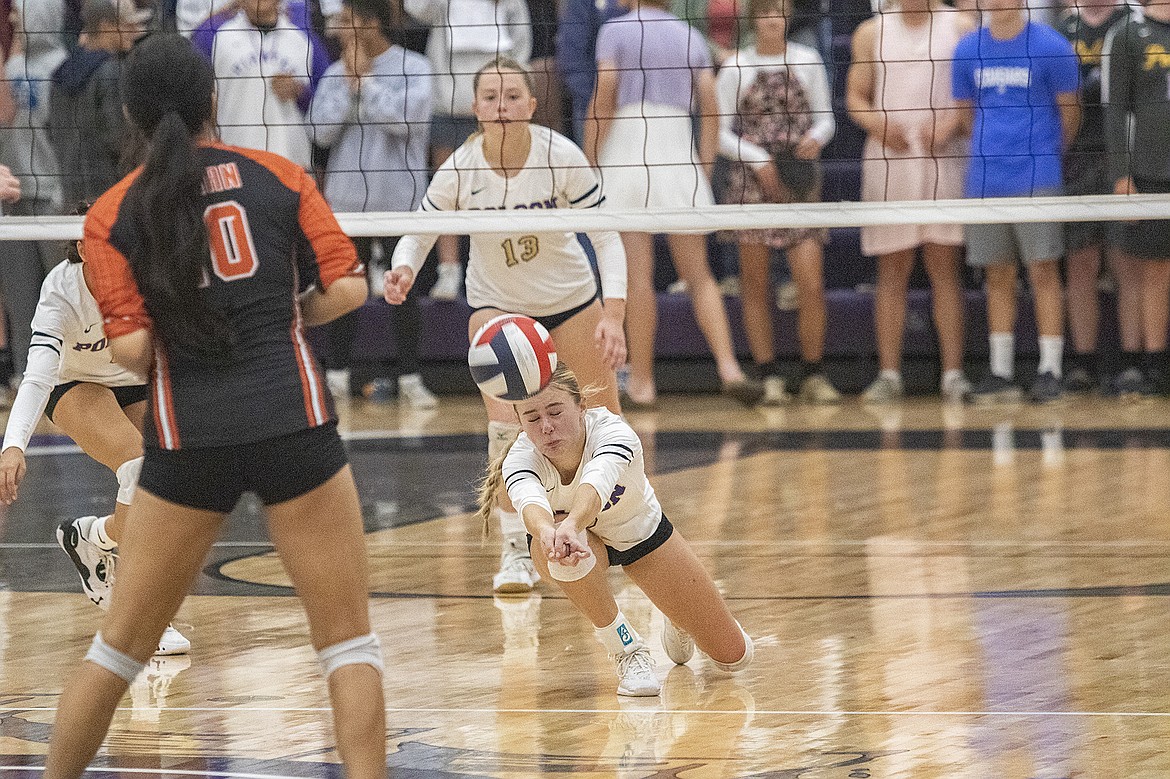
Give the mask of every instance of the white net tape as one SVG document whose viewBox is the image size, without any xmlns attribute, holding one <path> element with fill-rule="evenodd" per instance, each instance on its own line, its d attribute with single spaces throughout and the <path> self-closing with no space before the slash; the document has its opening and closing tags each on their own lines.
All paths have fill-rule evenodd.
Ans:
<svg viewBox="0 0 1170 779">
<path fill-rule="evenodd" d="M 825 228 L 888 225 L 1106 221 L 1170 219 L 1170 194 L 1144 195 L 1065 196 L 894 202 L 848 202 L 744 206 L 718 205 L 702 207 L 613 210 L 514 210 L 504 218 L 496 211 L 433 213 L 374 212 L 338 214 L 340 224 L 351 237 L 384 237 L 408 234 L 494 234 L 504 232 L 582 232 L 612 230 L 622 232 L 661 233 L 770 228 Z M 77 240 L 82 234 L 81 217 L 4 217 L 0 221 L 0 240 Z"/>
</svg>

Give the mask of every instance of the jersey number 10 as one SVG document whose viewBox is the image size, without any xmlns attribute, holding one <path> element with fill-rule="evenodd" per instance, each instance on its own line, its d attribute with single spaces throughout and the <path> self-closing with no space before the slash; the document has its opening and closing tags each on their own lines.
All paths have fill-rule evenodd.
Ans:
<svg viewBox="0 0 1170 779">
<path fill-rule="evenodd" d="M 205 211 L 204 218 L 208 231 L 209 243 L 214 273 L 223 281 L 232 281 L 253 276 L 257 270 L 258 264 L 256 252 L 245 209 L 237 201 L 227 201 L 209 206 Z"/>
</svg>

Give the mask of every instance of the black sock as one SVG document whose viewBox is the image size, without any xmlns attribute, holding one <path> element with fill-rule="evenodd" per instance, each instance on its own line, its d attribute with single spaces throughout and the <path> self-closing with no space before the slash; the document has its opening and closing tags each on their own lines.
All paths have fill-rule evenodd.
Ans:
<svg viewBox="0 0 1170 779">
<path fill-rule="evenodd" d="M 1145 367 L 1148 375 L 1152 377 L 1165 377 L 1167 364 L 1167 352 L 1163 350 L 1155 352 L 1145 352 L 1144 357 Z"/>
<path fill-rule="evenodd" d="M 773 376 L 780 376 L 780 368 L 779 363 L 775 360 L 764 363 L 755 363 L 753 367 L 754 378 L 761 380 Z"/>
<path fill-rule="evenodd" d="M 1142 354 L 1139 352 L 1122 350 L 1119 354 L 1118 368 L 1117 373 L 1120 374 L 1132 368 L 1136 368 L 1140 369 L 1142 366 Z"/>
</svg>

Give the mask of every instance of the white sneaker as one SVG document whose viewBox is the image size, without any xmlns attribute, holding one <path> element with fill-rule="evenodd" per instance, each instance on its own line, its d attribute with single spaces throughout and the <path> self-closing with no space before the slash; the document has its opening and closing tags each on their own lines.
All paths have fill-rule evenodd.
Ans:
<svg viewBox="0 0 1170 779">
<path fill-rule="evenodd" d="M 779 376 L 766 376 L 763 379 L 764 396 L 758 405 L 765 406 L 779 406 L 789 404 L 792 400 L 792 396 L 786 391 L 784 379 Z"/>
<path fill-rule="evenodd" d="M 158 648 L 154 654 L 156 656 L 164 656 L 181 655 L 186 654 L 190 651 L 191 645 L 190 641 L 185 637 L 171 625 L 169 624 L 160 638 Z"/>
<path fill-rule="evenodd" d="M 862 393 L 862 400 L 866 403 L 880 404 L 893 402 L 901 399 L 904 395 L 904 387 L 901 380 L 879 375 Z"/>
<path fill-rule="evenodd" d="M 434 409 L 439 405 L 439 400 L 425 385 L 420 374 L 414 373 L 398 377 L 398 394 L 400 399 L 405 400 L 410 407 L 421 410 Z"/>
<path fill-rule="evenodd" d="M 501 556 L 500 569 L 493 577 L 493 592 L 504 594 L 520 594 L 530 592 L 541 577 L 535 569 L 528 550 L 522 546 L 515 545 L 509 542 L 505 542 Z"/>
<path fill-rule="evenodd" d="M 972 385 L 966 376 L 962 373 L 945 378 L 940 387 L 940 393 L 945 401 L 955 403 L 961 403 L 972 390 Z"/>
<path fill-rule="evenodd" d="M 776 305 L 778 310 L 783 311 L 795 311 L 799 309 L 799 300 L 798 289 L 796 283 L 792 281 L 786 281 L 777 285 L 775 292 Z"/>
<path fill-rule="evenodd" d="M 684 665 L 693 657 L 695 650 L 695 644 L 693 638 L 688 634 L 675 626 L 669 619 L 664 617 L 665 624 L 662 639 L 662 645 L 669 659 L 677 665 Z"/>
<path fill-rule="evenodd" d="M 335 400 L 342 401 L 348 401 L 350 397 L 350 371 L 347 369 L 326 369 L 326 384 Z"/>
<path fill-rule="evenodd" d="M 436 283 L 432 288 L 428 296 L 433 299 L 452 301 L 457 299 L 461 296 L 463 285 L 463 269 L 461 264 L 440 263 L 438 267 L 438 278 Z"/>
<path fill-rule="evenodd" d="M 660 695 L 661 685 L 655 674 L 655 663 L 649 651 L 643 646 L 631 652 L 618 655 L 614 657 L 619 683 L 617 691 L 619 695 L 631 697 L 647 697 Z"/>
<path fill-rule="evenodd" d="M 806 377 L 800 385 L 799 397 L 802 402 L 817 405 L 829 405 L 839 403 L 841 399 L 840 392 L 832 385 L 824 374 L 817 373 Z"/>
<path fill-rule="evenodd" d="M 81 579 L 84 592 L 94 604 L 108 611 L 114 576 L 116 557 L 112 551 L 105 551 L 86 540 L 87 530 L 98 517 L 90 516 L 60 523 L 56 532 L 57 542 L 73 563 Z"/>
</svg>

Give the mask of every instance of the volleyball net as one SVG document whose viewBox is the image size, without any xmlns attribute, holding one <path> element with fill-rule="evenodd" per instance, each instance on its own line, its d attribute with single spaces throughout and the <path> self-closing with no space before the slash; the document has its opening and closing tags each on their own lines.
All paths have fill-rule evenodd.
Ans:
<svg viewBox="0 0 1170 779">
<path fill-rule="evenodd" d="M 47 15 L 30 0 L 18 0 L 15 28 L 0 35 L 10 40 L 6 78 L 16 106 L 13 117 L 0 131 L 0 158 L 22 181 L 25 199 L 43 201 L 35 213 L 70 210 L 67 181 L 80 175 L 75 157 L 62 153 L 62 136 L 90 131 L 81 113 L 54 115 L 63 59 L 96 37 L 79 25 L 111 18 L 117 31 L 177 28 L 211 48 L 220 96 L 219 129 L 228 143 L 237 135 L 258 138 L 258 145 L 291 157 L 301 154 L 331 200 L 338 189 L 362 189 L 361 212 L 335 206 L 343 229 L 353 237 L 412 234 L 486 234 L 513 231 L 709 232 L 768 228 L 846 228 L 885 225 L 1170 220 L 1170 194 L 1132 194 L 1059 195 L 1041 186 L 1042 196 L 957 199 L 958 193 L 938 186 L 920 197 L 906 198 L 898 166 L 914 159 L 939 168 L 970 152 L 969 136 L 957 136 L 949 151 L 892 151 L 890 142 L 872 149 L 873 135 L 893 125 L 942 128 L 955 107 L 933 108 L 951 91 L 953 34 L 916 61 L 912 52 L 890 50 L 906 35 L 895 4 L 875 15 L 870 0 L 776 0 L 722 4 L 684 0 L 661 7 L 692 24 L 681 50 L 670 49 L 663 36 L 611 3 L 578 0 L 558 4 L 502 0 L 391 0 L 385 25 L 398 41 L 430 56 L 427 89 L 419 90 L 407 62 L 364 76 L 372 95 L 379 80 L 405 92 L 396 115 L 377 116 L 361 107 L 330 116 L 315 101 L 333 80 L 349 80 L 346 36 L 356 22 L 339 22 L 342 0 L 243 0 L 225 5 L 219 0 L 85 0 L 82 15 L 71 23 L 67 11 Z M 824 202 L 748 203 L 728 194 L 726 181 L 713 181 L 714 199 L 680 197 L 671 206 L 621 207 L 584 212 L 567 208 L 422 214 L 382 208 L 373 191 L 390 183 L 419 195 L 432 170 L 426 147 L 445 145 L 434 129 L 452 117 L 469 119 L 467 83 L 481 65 L 499 54 L 527 60 L 538 102 L 536 119 L 588 147 L 587 102 L 612 135 L 636 130 L 626 156 L 606 162 L 604 149 L 591 149 L 607 196 L 617 195 L 629 171 L 652 180 L 655 169 L 690 164 L 705 182 L 711 170 L 697 160 L 718 145 L 722 169 L 750 161 L 739 146 L 772 152 L 788 138 L 788 157 L 803 135 L 818 135 Z M 1084 126 L 1103 144 L 1101 68 L 1107 30 L 1065 21 L 1055 5 L 1018 0 L 1027 17 L 1060 27 L 1071 42 L 1064 53 L 1034 52 L 1037 61 L 1071 58 Z M 304 32 L 307 47 L 262 56 L 256 74 L 229 55 L 235 48 L 246 49 L 253 10 L 267 3 L 276 7 L 281 22 Z M 659 132 L 648 96 L 657 76 L 681 71 L 693 105 L 675 112 L 690 129 L 694 153 Z M 81 218 L 65 216 L 20 216 L 5 208 L 0 240 L 71 240 L 81 237 Z M 756 67 L 777 57 L 759 54 L 763 32 L 752 14 L 785 18 L 788 67 Z M 296 108 L 277 116 L 266 110 L 275 74 L 287 72 L 304 82 Z M 886 198 L 862 201 L 863 166 L 888 158 Z M 856 106 L 849 106 L 854 66 L 863 66 L 869 113 L 881 122 L 860 128 Z M 926 83 L 886 84 L 894 60 L 927 78 Z M 999 78 L 1007 89 L 1029 76 L 992 69 L 974 74 L 976 84 Z M 598 109 L 602 88 L 641 91 L 632 103 L 619 95 L 607 111 Z M 1103 156 L 1104 150 L 1073 145 L 1065 164 Z M 414 151 L 376 153 L 380 132 Z M 853 43 L 870 19 L 868 52 L 859 54 Z M 1137 153 L 1128 158 L 1128 173 L 1140 176 L 1147 160 Z M 898 104 L 882 105 L 884 92 L 896 88 L 906 93 Z M 943 25 L 941 15 L 919 31 L 931 39 Z M 703 73 L 713 76 L 715 93 L 699 94 Z M 413 111 L 411 89 L 427 102 L 427 111 Z M 1049 107 L 1027 102 L 1013 108 L 1038 114 Z M 350 129 L 357 135 L 357 154 L 343 148 Z M 718 143 L 711 138 L 710 120 L 718 120 Z M 740 53 L 757 52 L 750 68 Z M 1152 63 L 1170 69 L 1170 56 Z M 363 87 L 354 81 L 353 93 L 361 100 Z M 91 9 L 113 7 L 104 18 Z"/>
</svg>

